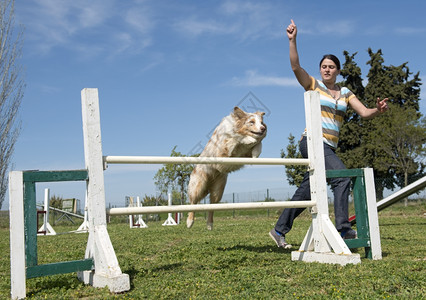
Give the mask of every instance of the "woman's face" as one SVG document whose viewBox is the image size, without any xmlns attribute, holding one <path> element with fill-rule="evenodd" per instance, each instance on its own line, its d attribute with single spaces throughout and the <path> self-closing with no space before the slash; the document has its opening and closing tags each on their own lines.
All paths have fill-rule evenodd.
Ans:
<svg viewBox="0 0 426 300">
<path fill-rule="evenodd" d="M 324 59 L 320 67 L 320 74 L 322 78 L 323 82 L 331 83 L 335 83 L 336 79 L 340 72 L 337 68 L 336 64 L 331 60 L 329 59 Z"/>
</svg>

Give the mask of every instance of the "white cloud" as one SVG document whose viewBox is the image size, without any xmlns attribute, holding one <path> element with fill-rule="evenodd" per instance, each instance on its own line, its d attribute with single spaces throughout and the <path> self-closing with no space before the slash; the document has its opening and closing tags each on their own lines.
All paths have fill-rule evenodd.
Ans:
<svg viewBox="0 0 426 300">
<path fill-rule="evenodd" d="M 333 21 L 325 23 L 322 23 L 318 24 L 317 31 L 321 34 L 335 34 L 343 36 L 346 36 L 352 34 L 355 30 L 355 26 L 354 22 L 345 20 L 345 21 Z"/>
<path fill-rule="evenodd" d="M 230 82 L 231 85 L 236 86 L 251 86 L 255 87 L 260 86 L 280 86 L 284 87 L 293 86 L 299 86 L 297 80 L 293 78 L 282 77 L 268 76 L 261 75 L 257 73 L 258 72 L 253 70 L 249 70 L 245 72 L 245 76 L 240 78 L 235 76 Z"/>
<path fill-rule="evenodd" d="M 264 19 L 266 14 L 268 14 L 271 8 L 268 4 L 264 3 L 255 3 L 244 1 L 240 1 L 230 0 L 224 2 L 220 7 L 220 11 L 226 14 L 233 16 L 242 16 L 249 19 L 253 20 L 258 19 Z"/>
<path fill-rule="evenodd" d="M 104 23 L 108 17 L 109 1 L 96 0 L 88 2 L 83 0 L 67 1 L 63 1 L 59 4 L 54 0 L 39 0 L 17 5 L 17 20 L 26 27 L 26 39 L 31 43 L 31 47 L 34 52 L 48 53 L 53 47 L 66 45 L 73 46 L 73 40 L 86 30 L 90 30 Z"/>
<path fill-rule="evenodd" d="M 59 94 L 61 91 L 60 87 L 54 86 L 43 84 L 37 86 L 42 92 L 44 94 Z"/>
<path fill-rule="evenodd" d="M 142 66 L 140 70 L 141 73 L 145 72 L 151 69 L 156 67 L 156 66 L 160 65 L 165 62 L 164 55 L 161 53 L 155 53 L 152 57 L 151 55 L 150 62 L 147 64 Z"/>
<path fill-rule="evenodd" d="M 277 38 L 276 32 L 280 25 L 282 16 L 272 7 L 264 3 L 260 4 L 251 2 L 241 1 L 226 1 L 216 9 L 210 12 L 210 17 L 206 19 L 204 16 L 196 15 L 175 22 L 174 28 L 181 33 L 193 37 L 197 37 L 204 34 L 225 35 L 232 35 L 241 40 L 256 40 L 260 38 Z"/>
<path fill-rule="evenodd" d="M 399 27 L 394 31 L 398 34 L 400 34 L 417 35 L 426 33 L 426 28 L 410 27 Z"/>
<path fill-rule="evenodd" d="M 155 23 L 152 19 L 151 14 L 152 16 L 152 12 L 149 11 L 147 7 L 137 7 L 139 8 L 134 8 L 130 9 L 126 12 L 125 21 L 134 29 L 143 34 L 148 34 L 153 28 L 155 24 Z"/>
<path fill-rule="evenodd" d="M 40 0 L 25 2 L 17 6 L 17 20 L 26 27 L 26 42 L 31 45 L 32 54 L 48 54 L 53 48 L 60 47 L 77 52 L 83 57 L 92 57 L 103 52 L 110 57 L 126 51 L 138 52 L 150 45 L 151 41 L 150 33 L 155 25 L 144 2 L 134 3 L 134 6 L 127 6 L 113 0 L 95 0 L 87 1 L 83 0 L 63 1 L 59 3 L 55 0 Z"/>
<path fill-rule="evenodd" d="M 188 35 L 195 37 L 204 34 L 231 34 L 236 32 L 235 26 L 229 26 L 226 24 L 210 20 L 205 21 L 205 20 L 201 21 L 193 18 L 189 20 L 184 20 L 178 21 L 175 25 L 175 29 Z"/>
<path fill-rule="evenodd" d="M 139 37 L 132 34 L 128 32 L 121 31 L 114 34 L 110 41 L 111 47 L 108 58 L 113 58 L 124 53 L 132 53 L 130 54 L 140 53 L 144 49 L 152 44 L 152 40 L 149 36 Z"/>
</svg>

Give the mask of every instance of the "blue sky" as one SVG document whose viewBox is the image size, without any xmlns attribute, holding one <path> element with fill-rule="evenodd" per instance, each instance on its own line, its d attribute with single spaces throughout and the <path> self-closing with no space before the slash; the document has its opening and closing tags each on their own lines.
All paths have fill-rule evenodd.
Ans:
<svg viewBox="0 0 426 300">
<path fill-rule="evenodd" d="M 289 65 L 286 27 L 293 18 L 299 28 L 298 43 L 302 66 L 313 76 L 319 77 L 318 62 L 324 53 L 334 53 L 343 61 L 342 51 L 359 52 L 355 60 L 362 69 L 364 79 L 367 73 L 368 49 L 382 49 L 386 65 L 399 65 L 407 61 L 411 71 L 426 74 L 426 38 L 425 1 L 353 1 L 349 2 L 319 1 L 128 1 L 101 0 L 84 1 L 27 0 L 16 2 L 16 22 L 25 25 L 24 64 L 26 88 L 21 110 L 22 130 L 13 159 L 13 170 L 39 169 L 44 170 L 82 169 L 84 164 L 80 93 L 83 88 L 98 88 L 100 97 L 103 155 L 152 155 L 169 156 L 173 147 L 177 144 L 177 151 L 188 154 L 199 145 L 208 142 L 208 135 L 217 123 L 241 101 L 256 99 L 267 111 L 268 136 L 264 140 L 262 157 L 279 157 L 281 149 L 286 147 L 290 133 L 298 137 L 304 128 L 303 90 L 296 82 Z M 105 173 L 107 203 L 122 206 L 126 196 L 156 195 L 153 177 L 160 165 L 111 165 Z M 225 193 L 250 191 L 288 187 L 283 167 L 247 167 L 230 175 Z M 43 187 L 51 187 L 51 193 L 62 197 L 84 199 L 84 183 L 38 184 L 38 197 L 43 197 Z M 425 113 L 425 92 L 422 92 L 421 111 Z M 9 205 L 7 198 L 3 210 Z"/>
</svg>

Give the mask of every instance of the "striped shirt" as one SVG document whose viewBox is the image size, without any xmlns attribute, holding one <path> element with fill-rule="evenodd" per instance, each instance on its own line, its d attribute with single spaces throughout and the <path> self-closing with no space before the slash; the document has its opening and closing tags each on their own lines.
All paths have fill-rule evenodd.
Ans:
<svg viewBox="0 0 426 300">
<path fill-rule="evenodd" d="M 311 84 L 308 90 L 318 91 L 320 95 L 321 112 L 322 116 L 322 122 L 323 138 L 324 142 L 334 148 L 336 148 L 338 143 L 339 137 L 339 132 L 344 120 L 348 105 L 349 101 L 355 96 L 350 90 L 345 87 L 340 87 L 340 97 L 336 100 L 334 99 L 327 88 L 322 81 L 316 79 L 311 76 Z"/>
</svg>

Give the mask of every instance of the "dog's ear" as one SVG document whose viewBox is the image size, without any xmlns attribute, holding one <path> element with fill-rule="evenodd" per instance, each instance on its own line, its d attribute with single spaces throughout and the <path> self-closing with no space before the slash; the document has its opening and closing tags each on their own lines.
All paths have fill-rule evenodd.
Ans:
<svg viewBox="0 0 426 300">
<path fill-rule="evenodd" d="M 257 111 L 256 114 L 260 115 L 262 118 L 265 114 L 265 112 L 261 112 Z"/>
<path fill-rule="evenodd" d="M 246 113 L 238 107 L 236 107 L 238 106 L 234 107 L 234 110 L 233 115 L 239 119 L 244 118 L 246 115 Z"/>
</svg>

